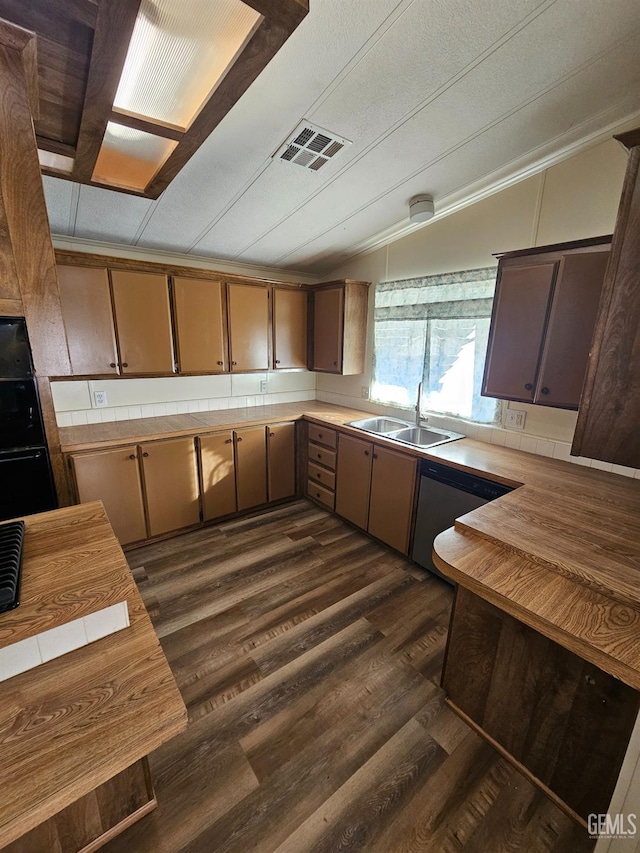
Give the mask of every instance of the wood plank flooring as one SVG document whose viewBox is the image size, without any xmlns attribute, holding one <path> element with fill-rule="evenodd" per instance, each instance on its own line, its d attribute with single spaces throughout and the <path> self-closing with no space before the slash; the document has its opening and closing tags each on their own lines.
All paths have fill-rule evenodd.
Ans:
<svg viewBox="0 0 640 853">
<path fill-rule="evenodd" d="M 189 711 L 190 727 L 149 757 L 159 808 L 104 848 L 105 853 L 312 853 L 359 851 L 370 853 L 497 853 L 504 851 L 579 853 L 594 848 L 584 832 L 445 707 L 439 683 L 452 596 L 451 587 L 303 499 L 259 515 L 200 530 L 128 553 L 129 561 Z"/>
</svg>

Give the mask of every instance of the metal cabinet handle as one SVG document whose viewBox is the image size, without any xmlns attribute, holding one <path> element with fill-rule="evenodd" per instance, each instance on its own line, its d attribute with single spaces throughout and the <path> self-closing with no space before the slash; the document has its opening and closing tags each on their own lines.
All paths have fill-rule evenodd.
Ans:
<svg viewBox="0 0 640 853">
<path fill-rule="evenodd" d="M 364 454 L 365 456 L 369 456 L 369 451 L 366 451 L 365 449 Z"/>
<path fill-rule="evenodd" d="M 275 435 L 275 433 L 271 432 L 269 434 L 270 437 L 274 437 Z"/>
<path fill-rule="evenodd" d="M 526 383 L 524 386 L 525 390 L 530 391 L 532 390 L 533 386 L 531 383 Z"/>
<path fill-rule="evenodd" d="M 124 362 L 121 365 L 121 367 L 126 368 L 128 368 L 128 363 Z"/>
<path fill-rule="evenodd" d="M 544 395 L 545 395 L 549 394 L 550 390 L 548 387 L 544 387 L 541 389 L 541 393 Z"/>
<path fill-rule="evenodd" d="M 275 362 L 276 364 L 280 364 L 281 362 L 281 361 L 276 359 Z"/>
<path fill-rule="evenodd" d="M 379 456 L 375 453 L 373 453 L 372 457 L 373 459 L 377 459 L 378 457 Z"/>
<path fill-rule="evenodd" d="M 322 459 L 322 454 L 318 453 L 317 456 L 318 459 Z"/>
<path fill-rule="evenodd" d="M 150 455 L 149 454 L 148 452 L 143 452 L 142 456 L 146 458 Z"/>
<path fill-rule="evenodd" d="M 111 367 L 109 368 L 116 368 L 116 366 L 117 366 L 115 362 L 111 362 L 109 366 Z"/>
<path fill-rule="evenodd" d="M 216 362 L 218 366 L 223 366 L 224 362 L 222 361 L 218 361 Z"/>
<path fill-rule="evenodd" d="M 335 362 L 334 360 L 333 365 L 337 367 L 338 366 L 338 362 L 336 360 Z"/>
<path fill-rule="evenodd" d="M 231 362 L 232 366 L 237 366 L 237 362 L 235 361 L 233 361 Z"/>
<path fill-rule="evenodd" d="M 238 436 L 236 440 L 239 442 L 241 442 L 243 440 L 242 437 Z"/>
<path fill-rule="evenodd" d="M 225 440 L 225 443 L 229 444 L 232 443 L 232 439 L 229 439 Z"/>
<path fill-rule="evenodd" d="M 129 460 L 135 460 L 136 457 L 135 454 L 130 454 L 128 457 Z"/>
<path fill-rule="evenodd" d="M 321 478 L 321 474 L 319 473 L 316 474 L 317 478 Z"/>
</svg>

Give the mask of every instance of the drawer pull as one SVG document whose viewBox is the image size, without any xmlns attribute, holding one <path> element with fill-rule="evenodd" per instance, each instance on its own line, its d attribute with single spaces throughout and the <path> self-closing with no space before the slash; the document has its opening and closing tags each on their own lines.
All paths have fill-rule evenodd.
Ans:
<svg viewBox="0 0 640 853">
<path fill-rule="evenodd" d="M 317 478 L 321 478 L 321 474 L 319 472 L 316 474 Z M 133 458 L 132 456 L 131 458 Z"/>
<path fill-rule="evenodd" d="M 317 456 L 318 459 L 322 459 L 322 454 L 320 453 L 318 453 Z"/>
</svg>

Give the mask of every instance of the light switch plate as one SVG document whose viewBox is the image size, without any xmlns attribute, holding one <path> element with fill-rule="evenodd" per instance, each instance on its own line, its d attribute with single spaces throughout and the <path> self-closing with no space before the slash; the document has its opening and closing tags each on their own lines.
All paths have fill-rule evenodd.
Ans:
<svg viewBox="0 0 640 853">
<path fill-rule="evenodd" d="M 505 420 L 505 427 L 510 429 L 523 430 L 525 425 L 526 416 L 526 412 L 522 410 L 511 409 L 507 409 Z"/>
<path fill-rule="evenodd" d="M 262 394 L 267 393 L 267 379 L 262 379 L 264 380 L 260 380 L 260 393 Z"/>
<path fill-rule="evenodd" d="M 364 399 L 368 400 L 369 398 L 369 388 L 370 387 L 362 385 L 364 386 L 361 386 L 361 398 Z"/>
<path fill-rule="evenodd" d="M 108 405 L 107 400 L 107 391 L 94 391 L 94 395 L 95 407 L 105 407 Z"/>
</svg>

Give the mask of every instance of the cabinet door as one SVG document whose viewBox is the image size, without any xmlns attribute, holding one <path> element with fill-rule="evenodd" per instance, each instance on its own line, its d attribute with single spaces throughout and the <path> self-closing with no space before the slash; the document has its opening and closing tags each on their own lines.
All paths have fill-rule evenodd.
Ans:
<svg viewBox="0 0 640 853">
<path fill-rule="evenodd" d="M 121 357 L 122 374 L 171 374 L 174 370 L 168 285 L 166 275 L 114 270 L 111 274 L 117 332 Z"/>
<path fill-rule="evenodd" d="M 200 505 L 196 455 L 194 439 L 189 437 L 149 443 L 141 445 L 146 500 L 149 523 L 149 535 L 153 536 L 197 524 L 200 520 Z"/>
<path fill-rule="evenodd" d="M 57 267 L 62 312 L 73 375 L 118 374 L 118 362 L 108 274 L 106 268 L 92 268 L 61 265 Z"/>
<path fill-rule="evenodd" d="M 338 450 L 336 482 L 336 512 L 343 517 L 365 530 L 367 530 L 373 445 L 363 441 L 346 436 L 340 434 Z"/>
<path fill-rule="evenodd" d="M 224 432 L 200 437 L 200 448 L 204 520 L 211 520 L 236 512 L 236 494 L 233 432 Z"/>
<path fill-rule="evenodd" d="M 73 469 L 80 503 L 98 500 L 102 501 L 111 524 L 121 545 L 143 540 L 147 537 L 140 473 L 136 446 L 132 445 L 114 450 L 76 454 L 72 455 Z"/>
<path fill-rule="evenodd" d="M 602 288 L 609 251 L 579 253 L 565 256 L 561 261 L 547 328 L 535 398 L 536 403 L 552 406 L 578 409 Z"/>
<path fill-rule="evenodd" d="M 297 368 L 307 368 L 307 311 L 308 295 L 306 291 L 275 288 L 273 292 L 274 304 L 274 369 Z"/>
<path fill-rule="evenodd" d="M 268 491 L 269 501 L 274 501 L 293 496 L 296 491 L 295 436 L 295 423 L 286 423 L 267 427 Z"/>
<path fill-rule="evenodd" d="M 226 321 L 223 296 L 224 288 L 222 282 L 173 277 L 173 292 L 176 328 L 177 359 L 180 373 L 218 373 L 228 370 Z"/>
<path fill-rule="evenodd" d="M 239 511 L 263 504 L 267 502 L 266 432 L 264 427 L 251 427 L 235 431 L 237 505 Z"/>
<path fill-rule="evenodd" d="M 417 461 L 415 457 L 398 453 L 376 446 L 374 446 L 371 486 L 368 531 L 372 535 L 404 554 L 408 553 L 410 531 L 413 512 Z"/>
<path fill-rule="evenodd" d="M 335 373 L 341 373 L 344 312 L 344 288 L 338 287 L 324 290 L 318 290 L 314 293 L 313 340 L 313 370 Z"/>
<path fill-rule="evenodd" d="M 545 326 L 548 305 L 557 268 L 555 262 L 528 266 L 504 266 L 501 271 L 494 301 L 482 393 L 486 396 L 532 402 L 534 398 L 537 369 Z"/>
<path fill-rule="evenodd" d="M 258 370 L 268 370 L 270 366 L 269 349 L 269 293 L 267 287 L 261 286 L 228 284 L 231 371 L 236 372 Z"/>
</svg>

